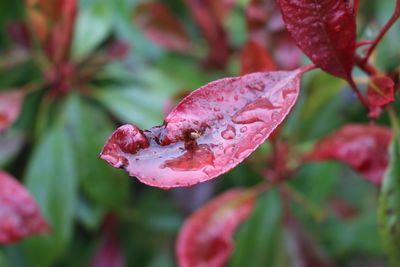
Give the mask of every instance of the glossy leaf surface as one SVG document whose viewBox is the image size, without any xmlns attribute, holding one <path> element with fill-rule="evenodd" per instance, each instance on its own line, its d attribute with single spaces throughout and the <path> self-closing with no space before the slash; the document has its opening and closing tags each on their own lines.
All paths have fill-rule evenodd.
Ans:
<svg viewBox="0 0 400 267">
<path fill-rule="evenodd" d="M 345 126 L 321 140 L 314 149 L 310 159 L 317 160 L 337 160 L 347 164 L 352 167 L 368 180 L 376 184 L 380 184 L 382 180 L 383 174 L 388 164 L 389 157 L 388 154 L 388 149 L 392 134 L 391 129 L 381 126 L 375 126 L 355 124 Z"/>
<path fill-rule="evenodd" d="M 239 77 L 221 79 L 208 84 L 193 92 L 179 103 L 165 119 L 163 125 L 152 128 L 146 131 L 139 130 L 136 126 L 129 124 L 120 126 L 107 141 L 100 156 L 115 168 L 124 167 L 131 176 L 135 176 L 141 181 L 149 185 L 165 188 L 193 185 L 216 177 L 230 170 L 251 154 L 270 134 L 284 119 L 295 103 L 299 90 L 301 69 L 289 72 L 276 72 L 254 73 Z"/>
<path fill-rule="evenodd" d="M 316 1 L 312 0 L 278 0 L 284 20 L 288 30 L 297 44 L 303 51 L 318 67 L 331 74 L 347 80 L 351 79 L 351 72 L 354 64 L 353 59 L 355 50 L 356 32 L 356 24 L 354 10 L 345 1 L 329 0 Z"/>
<path fill-rule="evenodd" d="M 145 3 L 138 6 L 134 15 L 134 22 L 139 25 L 145 33 L 149 39 L 167 50 L 175 51 L 186 52 L 190 49 L 191 45 L 190 41 L 183 27 L 177 18 L 165 4 L 161 3 L 152 3 Z"/>
<path fill-rule="evenodd" d="M 377 106 L 380 107 L 388 104 L 394 101 L 394 84 L 393 80 L 386 76 L 376 76 L 371 79 L 371 81 L 367 89 L 367 93 L 366 94 L 369 105 L 373 106 Z"/>
<path fill-rule="evenodd" d="M 23 98 L 24 94 L 20 91 L 13 90 L 13 91 L 4 92 L 0 93 L 0 132 L 6 130 L 11 126 L 17 118 L 20 112 Z"/>
<path fill-rule="evenodd" d="M 36 202 L 25 188 L 16 180 L 4 171 L 0 170 L 0 244 L 6 244 L 15 242 L 27 236 L 48 233 L 51 231 L 49 226 L 43 217 Z"/>
<path fill-rule="evenodd" d="M 384 176 L 382 184 L 378 212 L 379 216 L 378 216 L 380 228 L 380 233 L 383 246 L 390 259 L 393 266 L 400 266 L 400 257 L 399 253 L 400 245 L 400 185 L 400 138 L 397 134 L 393 139 L 390 149 L 390 160 L 388 168 Z"/>
<path fill-rule="evenodd" d="M 179 267 L 199 267 L 203 266 L 214 267 L 218 267 L 223 266 L 228 259 L 233 249 L 232 236 L 239 224 L 249 216 L 254 206 L 255 200 L 255 196 L 250 192 L 246 193 L 243 189 L 232 189 L 219 196 L 202 208 L 190 216 L 181 230 L 178 237 L 176 249 Z"/>
<path fill-rule="evenodd" d="M 265 49 L 259 44 L 255 41 L 249 40 L 241 52 L 241 67 L 240 74 L 243 75 L 254 72 L 258 72 L 275 71 L 276 67 L 272 59 Z"/>
</svg>

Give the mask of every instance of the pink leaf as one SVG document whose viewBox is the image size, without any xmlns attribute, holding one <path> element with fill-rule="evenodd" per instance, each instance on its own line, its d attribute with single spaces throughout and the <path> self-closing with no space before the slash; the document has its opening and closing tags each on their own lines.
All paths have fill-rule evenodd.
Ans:
<svg viewBox="0 0 400 267">
<path fill-rule="evenodd" d="M 138 6 L 134 15 L 135 22 L 139 25 L 150 40 L 168 50 L 182 52 L 188 52 L 191 47 L 190 41 L 183 27 L 175 15 L 162 3 L 145 3 Z"/>
<path fill-rule="evenodd" d="M 42 234 L 50 232 L 50 228 L 49 226 L 41 214 L 37 204 L 28 191 L 18 182 L 8 174 L 0 170 L 0 244 L 6 244 L 15 242 L 28 236 Z"/>
<path fill-rule="evenodd" d="M 331 74 L 347 80 L 351 80 L 351 72 L 354 65 L 353 59 L 355 51 L 356 31 L 356 26 L 354 10 L 345 1 L 331 0 L 324 0 L 320 1 L 310 0 L 278 0 L 284 20 L 288 30 L 297 44 L 303 51 L 318 67 Z"/>
<path fill-rule="evenodd" d="M 22 102 L 24 95 L 23 91 L 19 91 L 13 90 L 14 91 L 1 92 L 0 95 L 0 132 L 3 131 L 7 130 L 15 121 L 17 119 L 21 109 Z"/>
<path fill-rule="evenodd" d="M 327 160 L 331 159 L 340 161 L 349 165 L 359 172 L 363 176 L 368 180 L 376 184 L 380 184 L 382 180 L 384 172 L 388 164 L 388 148 L 392 135 L 391 129 L 381 126 L 377 126 L 354 124 L 345 126 L 321 140 L 314 149 L 313 153 L 311 155 L 311 160 Z"/>
<path fill-rule="evenodd" d="M 367 93 L 366 94 L 368 101 L 369 105 L 373 106 L 377 106 L 379 107 L 384 106 L 394 101 L 394 84 L 393 80 L 386 76 L 376 76 L 372 78 L 370 83 L 367 89 Z"/>
<path fill-rule="evenodd" d="M 213 200 L 190 216 L 186 221 L 179 234 L 176 246 L 176 251 L 179 267 L 218 267 L 223 266 L 232 252 L 233 248 L 232 236 L 239 225 L 243 221 L 250 215 L 253 209 L 255 201 L 255 195 L 250 193 L 246 194 L 244 190 L 238 189 L 234 189 L 226 192 Z"/>
<path fill-rule="evenodd" d="M 274 71 L 277 69 L 272 59 L 265 49 L 259 44 L 255 41 L 249 40 L 241 52 L 241 68 L 240 72 L 242 76 L 246 74 L 255 72 Z"/>
<path fill-rule="evenodd" d="M 164 120 L 164 124 L 145 131 L 139 130 L 135 125 L 127 124 L 117 129 L 107 141 L 101 153 L 100 157 L 114 167 L 124 167 L 131 176 L 136 176 L 141 182 L 153 186 L 167 188 L 193 185 L 216 177 L 232 169 L 252 153 L 271 133 L 284 119 L 295 103 L 299 92 L 300 76 L 304 70 L 299 69 L 292 71 L 286 71 L 255 73 L 237 77 L 221 79 L 210 83 L 193 92 L 179 103 Z"/>
<path fill-rule="evenodd" d="M 124 255 L 119 241 L 117 235 L 116 231 L 117 223 L 116 219 L 110 214 L 106 219 L 105 223 L 104 232 L 104 238 L 103 242 L 97 251 L 93 260 L 90 266 L 93 267 L 122 267 L 126 266 Z"/>
</svg>

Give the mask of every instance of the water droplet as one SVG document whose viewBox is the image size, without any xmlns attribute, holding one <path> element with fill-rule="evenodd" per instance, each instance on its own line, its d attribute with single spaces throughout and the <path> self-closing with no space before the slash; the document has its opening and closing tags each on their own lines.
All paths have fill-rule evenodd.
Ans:
<svg viewBox="0 0 400 267">
<path fill-rule="evenodd" d="M 246 93 L 245 92 L 243 88 L 241 89 L 240 90 L 241 95 L 242 94 Z"/>
<path fill-rule="evenodd" d="M 210 166 L 208 166 L 204 168 L 203 171 L 207 176 L 211 177 L 213 174 L 214 168 Z"/>
<path fill-rule="evenodd" d="M 234 151 L 235 146 L 234 145 L 230 145 L 226 147 L 224 151 L 225 154 L 232 154 Z"/>
<path fill-rule="evenodd" d="M 210 93 L 209 89 L 208 91 L 207 89 L 205 92 L 206 95 L 209 95 Z"/>
<path fill-rule="evenodd" d="M 338 32 L 341 30 L 341 27 L 342 26 L 338 25 L 334 27 L 334 30 Z"/>
<path fill-rule="evenodd" d="M 243 133 L 247 131 L 247 126 L 243 126 L 240 130 L 241 133 Z"/>
<path fill-rule="evenodd" d="M 231 158 L 228 163 L 229 164 L 233 164 L 234 162 L 233 158 L 232 160 Z"/>
<path fill-rule="evenodd" d="M 238 100 L 238 96 L 236 94 L 234 97 L 235 102 L 236 101 Z"/>
<path fill-rule="evenodd" d="M 236 136 L 236 132 L 235 129 L 232 125 L 228 125 L 226 129 L 225 130 L 221 132 L 221 136 L 225 139 L 230 140 L 228 139 L 232 139 Z"/>
<path fill-rule="evenodd" d="M 220 108 L 216 107 L 215 106 L 214 111 L 218 112 L 219 110 L 220 112 Z"/>
<path fill-rule="evenodd" d="M 259 80 L 257 80 L 250 82 L 247 86 L 246 84 L 246 88 L 254 90 L 263 91 L 265 89 L 265 85 L 263 81 Z"/>
<path fill-rule="evenodd" d="M 225 99 L 224 98 L 223 96 L 219 96 L 217 99 L 217 101 L 221 102 Z"/>
<path fill-rule="evenodd" d="M 259 98 L 249 104 L 239 111 L 232 117 L 232 121 L 235 123 L 242 124 L 246 124 L 253 123 L 259 121 L 263 122 L 268 118 L 268 114 L 273 110 L 280 109 L 280 107 L 278 106 L 274 106 L 267 98 L 263 97 L 259 97 Z"/>
<path fill-rule="evenodd" d="M 225 118 L 224 117 L 222 114 L 218 114 L 217 117 L 220 121 L 221 120 Z"/>
<path fill-rule="evenodd" d="M 199 121 L 196 120 L 192 122 L 195 124 L 196 125 L 200 124 L 199 123 Z"/>
</svg>

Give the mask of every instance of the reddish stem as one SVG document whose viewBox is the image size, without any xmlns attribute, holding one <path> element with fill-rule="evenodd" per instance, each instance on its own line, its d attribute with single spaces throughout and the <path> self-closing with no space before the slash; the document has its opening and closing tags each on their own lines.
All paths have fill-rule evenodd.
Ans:
<svg viewBox="0 0 400 267">
<path fill-rule="evenodd" d="M 363 60 L 363 64 L 365 64 L 368 60 L 373 51 L 384 36 L 387 32 L 392 26 L 400 16 L 400 0 L 396 0 L 396 7 L 394 12 L 392 16 L 382 29 L 377 37 L 373 42 L 373 44 L 369 48 Z"/>
<path fill-rule="evenodd" d="M 354 59 L 355 64 L 363 71 L 369 76 L 373 76 L 379 73 L 379 72 L 375 67 L 371 65 L 366 62 L 364 62 L 364 59 L 357 55 L 356 55 Z"/>
<path fill-rule="evenodd" d="M 356 44 L 356 48 L 362 47 L 360 46 L 370 45 L 374 44 L 374 42 L 370 40 L 363 40 L 365 41 L 361 41 L 357 43 Z"/>
<path fill-rule="evenodd" d="M 353 79 L 351 78 L 349 79 L 348 80 L 348 81 L 351 87 L 357 96 L 364 107 L 368 110 L 369 110 L 369 106 L 367 102 L 364 98 L 358 87 L 355 83 Z"/>
</svg>

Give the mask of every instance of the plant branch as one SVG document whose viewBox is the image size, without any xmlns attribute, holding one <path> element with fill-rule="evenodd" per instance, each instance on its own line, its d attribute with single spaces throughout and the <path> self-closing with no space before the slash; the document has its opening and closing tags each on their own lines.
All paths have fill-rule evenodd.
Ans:
<svg viewBox="0 0 400 267">
<path fill-rule="evenodd" d="M 379 34 L 367 51 L 367 52 L 363 60 L 364 65 L 368 60 L 370 56 L 376 47 L 384 36 L 393 25 L 400 16 L 400 0 L 396 0 L 396 5 L 395 10 L 392 16 L 389 20 L 381 30 Z"/>
<path fill-rule="evenodd" d="M 351 77 L 348 81 L 351 87 L 357 96 L 364 107 L 368 110 L 369 110 L 369 106 L 367 102 L 363 96 L 357 85 L 355 83 L 353 79 Z"/>
</svg>

